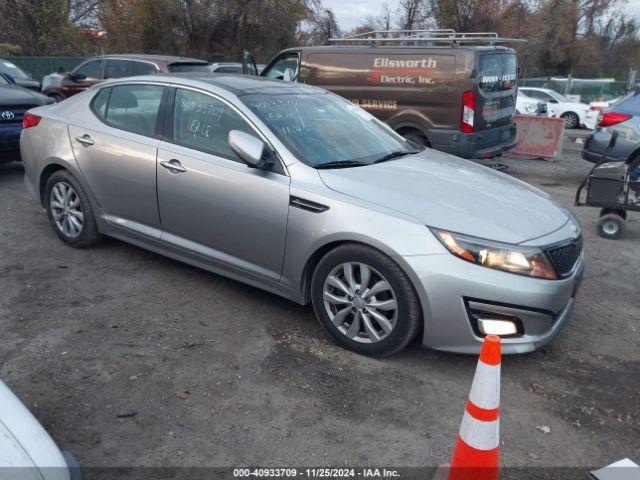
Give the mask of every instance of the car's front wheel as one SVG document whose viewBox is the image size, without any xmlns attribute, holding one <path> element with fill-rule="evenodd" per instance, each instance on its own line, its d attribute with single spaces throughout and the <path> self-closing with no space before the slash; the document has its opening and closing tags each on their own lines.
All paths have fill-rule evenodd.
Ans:
<svg viewBox="0 0 640 480">
<path fill-rule="evenodd" d="M 74 176 L 66 170 L 60 170 L 51 175 L 46 184 L 45 191 L 46 206 L 49 220 L 55 232 L 62 241 L 71 246 L 81 248 L 95 244 L 102 238 L 97 229 L 95 218 L 87 194 Z"/>
<path fill-rule="evenodd" d="M 347 244 L 332 250 L 319 263 L 312 278 L 311 293 L 314 310 L 322 325 L 337 342 L 346 348 L 361 354 L 373 356 L 390 355 L 404 348 L 416 335 L 420 328 L 421 316 L 418 297 L 410 281 L 398 265 L 391 258 L 372 248 L 357 244 Z"/>
</svg>

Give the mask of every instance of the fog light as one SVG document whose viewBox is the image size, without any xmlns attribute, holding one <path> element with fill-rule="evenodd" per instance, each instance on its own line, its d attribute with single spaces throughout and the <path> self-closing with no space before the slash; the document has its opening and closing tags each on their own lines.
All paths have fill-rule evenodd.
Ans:
<svg viewBox="0 0 640 480">
<path fill-rule="evenodd" d="M 480 330 L 482 334 L 487 335 L 500 335 L 504 336 L 509 335 L 515 335 L 517 332 L 517 327 L 515 323 L 508 320 L 504 320 L 484 318 L 485 319 L 478 319 L 478 325 Z"/>
</svg>

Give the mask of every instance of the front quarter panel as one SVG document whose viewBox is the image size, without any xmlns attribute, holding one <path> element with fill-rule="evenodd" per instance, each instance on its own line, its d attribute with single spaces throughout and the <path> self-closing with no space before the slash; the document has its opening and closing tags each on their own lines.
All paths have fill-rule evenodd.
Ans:
<svg viewBox="0 0 640 480">
<path fill-rule="evenodd" d="M 287 230 L 286 252 L 284 263 L 282 282 L 295 292 L 301 292 L 300 303 L 306 303 L 304 292 L 308 263 L 315 253 L 340 243 L 355 242 L 371 246 L 396 259 L 405 256 L 440 254 L 446 253 L 444 248 L 426 226 L 409 216 L 387 208 L 367 203 L 331 190 L 323 184 L 316 170 L 299 163 L 289 167 L 292 179 L 291 196 L 301 198 L 329 208 L 325 212 L 317 213 L 290 206 Z M 399 260 L 400 267 L 405 267 L 404 263 Z"/>
</svg>

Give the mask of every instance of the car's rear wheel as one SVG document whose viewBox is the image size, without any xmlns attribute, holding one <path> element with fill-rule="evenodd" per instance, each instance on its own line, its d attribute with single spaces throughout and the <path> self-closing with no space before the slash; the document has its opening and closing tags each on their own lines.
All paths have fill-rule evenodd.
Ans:
<svg viewBox="0 0 640 480">
<path fill-rule="evenodd" d="M 46 184 L 45 191 L 46 206 L 49 220 L 54 230 L 61 240 L 72 247 L 81 248 L 95 244 L 102 238 L 97 229 L 95 218 L 87 194 L 74 176 L 66 170 L 60 170 L 51 175 Z"/>
<path fill-rule="evenodd" d="M 572 129 L 579 128 L 580 124 L 580 120 L 577 114 L 573 112 L 567 112 L 561 115 L 561 116 L 565 121 L 565 127 L 568 129 Z"/>
<path fill-rule="evenodd" d="M 314 273 L 311 286 L 312 301 L 315 312 L 324 328 L 342 346 L 358 353 L 373 356 L 390 355 L 404 348 L 416 335 L 419 329 L 421 316 L 418 297 L 411 283 L 399 266 L 390 258 L 377 250 L 359 244 L 348 244 L 332 250 L 320 261 Z"/>
</svg>

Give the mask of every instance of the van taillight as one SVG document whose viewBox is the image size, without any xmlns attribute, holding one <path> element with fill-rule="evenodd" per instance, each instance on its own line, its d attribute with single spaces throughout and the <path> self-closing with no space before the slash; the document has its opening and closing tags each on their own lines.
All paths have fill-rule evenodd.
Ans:
<svg viewBox="0 0 640 480">
<path fill-rule="evenodd" d="M 476 95 L 474 91 L 467 91 L 463 93 L 462 100 L 462 111 L 461 116 L 460 131 L 463 133 L 472 133 L 474 129 L 474 121 L 475 111 Z"/>
<path fill-rule="evenodd" d="M 30 113 L 25 113 L 23 117 L 23 124 L 22 122 L 23 129 L 27 129 L 28 128 L 37 126 L 40 123 L 41 117 Z"/>
<path fill-rule="evenodd" d="M 632 116 L 627 114 L 612 112 L 607 112 L 605 113 L 601 113 L 598 122 L 598 126 L 602 127 L 606 127 L 614 125 L 630 119 Z"/>
</svg>

